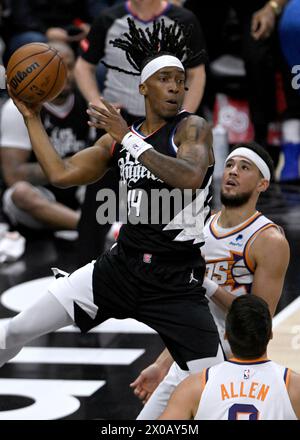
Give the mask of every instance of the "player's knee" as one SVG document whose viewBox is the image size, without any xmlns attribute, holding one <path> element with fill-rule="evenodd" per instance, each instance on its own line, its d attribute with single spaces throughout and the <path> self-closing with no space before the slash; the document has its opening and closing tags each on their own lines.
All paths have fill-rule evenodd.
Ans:
<svg viewBox="0 0 300 440">
<path fill-rule="evenodd" d="M 13 202 L 18 208 L 23 210 L 29 212 L 36 208 L 43 202 L 43 198 L 41 194 L 38 193 L 30 183 L 21 181 L 15 184 L 13 192 L 11 197 Z"/>
</svg>

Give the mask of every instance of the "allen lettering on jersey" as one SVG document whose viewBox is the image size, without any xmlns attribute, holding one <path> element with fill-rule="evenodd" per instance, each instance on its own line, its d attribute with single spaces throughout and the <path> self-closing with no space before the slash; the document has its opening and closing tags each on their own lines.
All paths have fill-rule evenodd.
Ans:
<svg viewBox="0 0 300 440">
<path fill-rule="evenodd" d="M 257 382 L 248 382 L 246 383 L 242 381 L 238 383 L 231 382 L 228 384 L 221 384 L 220 387 L 221 398 L 223 402 L 225 399 L 239 398 L 249 398 L 264 401 L 269 391 L 270 386 L 265 384 L 260 384 Z"/>
</svg>

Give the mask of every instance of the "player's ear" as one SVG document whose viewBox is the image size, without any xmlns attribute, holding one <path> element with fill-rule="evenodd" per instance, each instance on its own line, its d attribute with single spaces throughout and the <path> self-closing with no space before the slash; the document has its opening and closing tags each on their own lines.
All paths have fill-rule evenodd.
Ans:
<svg viewBox="0 0 300 440">
<path fill-rule="evenodd" d="M 261 192 L 265 192 L 268 188 L 270 184 L 270 182 L 266 179 L 261 179 L 258 186 L 258 191 Z"/>
<path fill-rule="evenodd" d="M 225 331 L 224 336 L 224 340 L 227 340 L 228 339 L 227 334 Z"/>
<path fill-rule="evenodd" d="M 139 86 L 139 93 L 144 96 L 146 96 L 147 92 L 147 87 L 145 83 L 141 83 Z"/>
</svg>

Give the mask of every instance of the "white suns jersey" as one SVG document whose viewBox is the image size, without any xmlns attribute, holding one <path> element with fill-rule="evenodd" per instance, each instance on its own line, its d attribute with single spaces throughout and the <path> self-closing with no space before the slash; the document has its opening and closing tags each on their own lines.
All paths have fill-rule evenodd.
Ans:
<svg viewBox="0 0 300 440">
<path fill-rule="evenodd" d="M 279 228 L 274 223 L 259 212 L 256 212 L 244 222 L 232 228 L 222 228 L 217 224 L 220 212 L 210 217 L 204 228 L 205 245 L 200 249 L 206 260 L 206 276 L 225 288 L 231 293 L 236 296 L 251 292 L 254 269 L 249 258 L 249 249 L 260 232 L 268 228 L 273 227 Z M 219 307 L 210 300 L 209 305 L 218 329 L 222 345 L 227 355 L 231 353 L 228 343 L 224 341 L 225 325 L 225 312 Z"/>
<path fill-rule="evenodd" d="M 236 359 L 232 359 L 204 370 L 203 374 L 202 381 L 204 387 L 195 418 L 197 420 L 298 420 L 292 406 L 287 389 L 290 374 L 290 370 L 271 361 L 259 359 L 247 362 Z"/>
</svg>

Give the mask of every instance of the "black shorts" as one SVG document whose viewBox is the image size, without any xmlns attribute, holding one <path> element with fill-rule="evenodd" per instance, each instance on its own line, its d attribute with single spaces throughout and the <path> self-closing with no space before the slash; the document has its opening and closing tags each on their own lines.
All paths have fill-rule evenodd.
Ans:
<svg viewBox="0 0 300 440">
<path fill-rule="evenodd" d="M 205 269 L 202 258 L 197 261 L 185 258 L 181 261 L 171 261 L 152 255 L 126 251 L 122 245 L 119 243 L 94 262 L 93 267 L 91 263 L 75 272 L 66 280 L 61 280 L 62 287 L 50 289 L 64 306 L 81 330 L 85 332 L 109 318 L 123 319 L 133 318 L 149 326 L 158 332 L 174 359 L 182 369 L 188 370 L 186 362 L 202 358 L 213 357 L 217 355 L 219 340 L 217 329 L 209 309 L 208 304 L 202 284 Z"/>
</svg>

